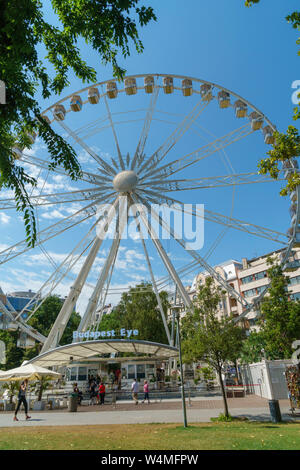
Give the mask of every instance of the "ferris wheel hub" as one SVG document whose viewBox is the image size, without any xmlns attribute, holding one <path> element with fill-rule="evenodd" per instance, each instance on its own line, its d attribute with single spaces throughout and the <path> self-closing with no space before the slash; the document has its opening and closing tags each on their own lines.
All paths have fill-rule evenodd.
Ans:
<svg viewBox="0 0 300 470">
<path fill-rule="evenodd" d="M 113 182 L 114 189 L 119 192 L 124 192 L 133 191 L 137 185 L 138 179 L 137 175 L 134 171 L 130 170 L 126 170 L 119 173 L 114 177 Z"/>
</svg>

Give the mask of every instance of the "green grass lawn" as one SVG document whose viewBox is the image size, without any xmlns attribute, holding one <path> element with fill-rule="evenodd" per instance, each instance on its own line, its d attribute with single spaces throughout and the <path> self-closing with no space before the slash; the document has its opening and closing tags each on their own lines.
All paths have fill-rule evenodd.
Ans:
<svg viewBox="0 0 300 470">
<path fill-rule="evenodd" d="M 99 450 L 236 450 L 261 449 L 280 450 L 300 450 L 300 423 L 285 423 L 281 424 L 246 422 L 214 423 L 204 423 L 194 424 L 186 429 L 176 424 L 159 424 L 117 425 L 39 427 L 7 428 L 1 428 L 0 437 L 0 450 L 6 450 Z"/>
</svg>

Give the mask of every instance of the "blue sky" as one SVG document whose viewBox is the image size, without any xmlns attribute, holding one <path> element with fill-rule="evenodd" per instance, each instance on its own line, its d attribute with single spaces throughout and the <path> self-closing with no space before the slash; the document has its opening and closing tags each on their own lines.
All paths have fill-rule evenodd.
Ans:
<svg viewBox="0 0 300 470">
<path fill-rule="evenodd" d="M 242 0 L 181 1 L 177 0 L 143 2 L 154 7 L 159 21 L 141 29 L 140 34 L 145 49 L 143 54 L 133 53 L 126 61 L 120 58 L 120 65 L 127 69 L 127 75 L 144 74 L 175 74 L 193 77 L 216 83 L 240 95 L 258 108 L 283 132 L 292 123 L 292 82 L 300 78 L 298 48 L 296 44 L 297 34 L 285 20 L 286 15 L 298 8 L 297 1 L 263 0 L 257 6 L 246 8 Z M 234 193 L 230 188 L 211 190 L 177 192 L 172 196 L 184 202 L 204 204 L 206 209 L 286 233 L 290 221 L 288 211 L 289 201 L 278 194 L 282 183 L 266 184 L 237 187 Z M 179 177 L 190 178 L 229 174 L 229 163 L 236 173 L 255 171 L 259 160 L 269 148 L 263 143 L 262 133 L 258 132 L 230 146 L 225 153 L 220 152 L 189 169 Z M 232 108 L 220 110 L 214 101 L 201 115 L 194 126 L 169 154 L 167 161 L 177 158 L 248 122 L 234 119 Z M 5 292 L 27 289 L 37 290 L 52 272 L 51 264 L 37 247 L 35 250 L 5 263 L 0 269 L 0 285 Z M 176 89 L 173 95 L 165 96 L 161 90 L 158 101 L 156 119 L 150 131 L 147 152 L 155 151 L 196 102 L 196 97 L 184 98 Z M 208 260 L 213 266 L 230 258 L 253 257 L 281 247 L 278 244 L 233 230 L 229 230 Z M 115 290 L 149 278 L 141 245 L 136 240 L 122 244 L 116 271 L 110 284 Z M 46 243 L 45 247 L 57 263 L 61 262 L 91 226 L 86 221 L 74 229 Z M 1 247 L 5 248 L 24 239 L 24 230 L 20 215 L 7 211 L 1 213 Z M 128 129 L 125 125 L 116 125 L 122 154 L 134 151 L 142 126 L 142 112 L 133 115 L 140 121 L 131 123 Z M 120 96 L 109 102 L 115 121 L 123 120 L 122 113 L 146 107 L 143 90 L 133 97 Z M 109 159 L 116 151 L 111 129 L 107 128 L 88 140 L 89 145 Z M 81 113 L 69 115 L 66 123 L 75 129 L 103 116 L 103 103 L 97 108 L 87 104 Z M 41 228 L 56 222 L 75 211 L 76 204 L 41 211 L 39 219 Z M 83 56 L 97 70 L 99 82 L 112 78 L 111 67 L 102 65 L 94 52 L 84 44 L 80 44 Z M 56 192 L 84 188 L 80 183 L 73 183 L 58 175 L 51 175 L 45 184 L 44 191 Z M 177 269 L 192 259 L 172 241 L 165 241 L 164 246 Z M 224 227 L 207 222 L 204 228 L 204 247 L 198 252 L 204 256 Z M 90 285 L 94 285 L 109 248 L 109 241 L 105 241 L 88 280 Z M 165 275 L 165 271 L 152 246 L 147 243 L 155 274 L 159 278 Z M 64 279 L 56 291 L 62 295 L 67 295 L 71 283 L 79 269 L 80 264 L 74 268 L 70 277 Z M 79 80 L 70 74 L 70 86 L 61 96 L 66 96 L 84 87 Z M 79 146 L 75 146 L 84 169 L 93 170 L 93 164 Z M 32 153 L 46 159 L 48 154 L 38 140 Z M 78 305 L 81 313 L 91 292 L 86 288 Z M 43 110 L 59 99 L 54 97 L 44 103 L 38 94 Z M 46 174 L 36 172 L 42 187 Z M 184 278 L 186 285 L 192 281 L 193 273 Z M 110 295 L 109 300 L 116 303 L 118 295 Z M 46 10 L 50 20 L 55 21 L 50 11 Z"/>
</svg>

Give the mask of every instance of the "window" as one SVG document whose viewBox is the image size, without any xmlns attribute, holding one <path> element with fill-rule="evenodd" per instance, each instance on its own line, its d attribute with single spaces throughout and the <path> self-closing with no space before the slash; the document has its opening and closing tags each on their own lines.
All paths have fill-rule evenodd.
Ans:
<svg viewBox="0 0 300 470">
<path fill-rule="evenodd" d="M 290 295 L 291 300 L 300 300 L 300 292 L 296 293 Z"/>
<path fill-rule="evenodd" d="M 135 372 L 135 365 L 128 365 L 128 379 L 132 379 L 136 377 Z"/>
<path fill-rule="evenodd" d="M 70 381 L 77 380 L 77 368 L 75 367 L 73 367 L 67 370 L 70 372 L 69 377 L 70 377 Z"/>
<path fill-rule="evenodd" d="M 244 291 L 244 296 L 247 297 L 252 297 L 257 295 L 256 290 L 257 289 L 249 289 L 251 290 Z"/>
<path fill-rule="evenodd" d="M 245 283 L 253 282 L 253 277 L 254 276 L 250 275 L 248 276 L 247 276 L 241 279 L 242 284 L 247 284 Z"/>
<path fill-rule="evenodd" d="M 145 378 L 145 365 L 143 364 L 139 364 L 135 367 L 137 367 L 137 379 L 140 379 Z"/>
<path fill-rule="evenodd" d="M 83 381 L 87 380 L 87 368 L 85 367 L 79 367 L 78 370 L 78 381 Z"/>
<path fill-rule="evenodd" d="M 291 285 L 300 284 L 300 276 L 296 276 L 291 278 L 290 277 L 290 282 L 289 284 Z"/>
<path fill-rule="evenodd" d="M 255 274 L 254 275 L 255 280 L 259 280 L 264 278 L 267 277 L 267 272 L 265 271 L 260 272 Z"/>
<path fill-rule="evenodd" d="M 258 287 L 257 288 L 257 294 L 259 294 L 265 290 L 266 286 L 266 285 Z"/>
</svg>

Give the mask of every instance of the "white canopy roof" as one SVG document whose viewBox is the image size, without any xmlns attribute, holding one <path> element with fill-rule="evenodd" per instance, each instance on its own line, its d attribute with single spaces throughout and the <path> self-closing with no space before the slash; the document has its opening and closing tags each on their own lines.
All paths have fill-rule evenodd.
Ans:
<svg viewBox="0 0 300 470">
<path fill-rule="evenodd" d="M 48 351 L 30 360 L 29 363 L 38 365 L 44 367 L 58 366 L 67 364 L 71 362 L 77 361 L 94 357 L 98 355 L 117 353 L 133 353 L 137 356 L 140 354 L 144 355 L 149 354 L 153 357 L 161 359 L 167 359 L 178 356 L 178 349 L 167 345 L 146 341 L 118 339 L 112 339 L 110 340 L 99 340 L 78 342 L 56 348 Z"/>
</svg>

